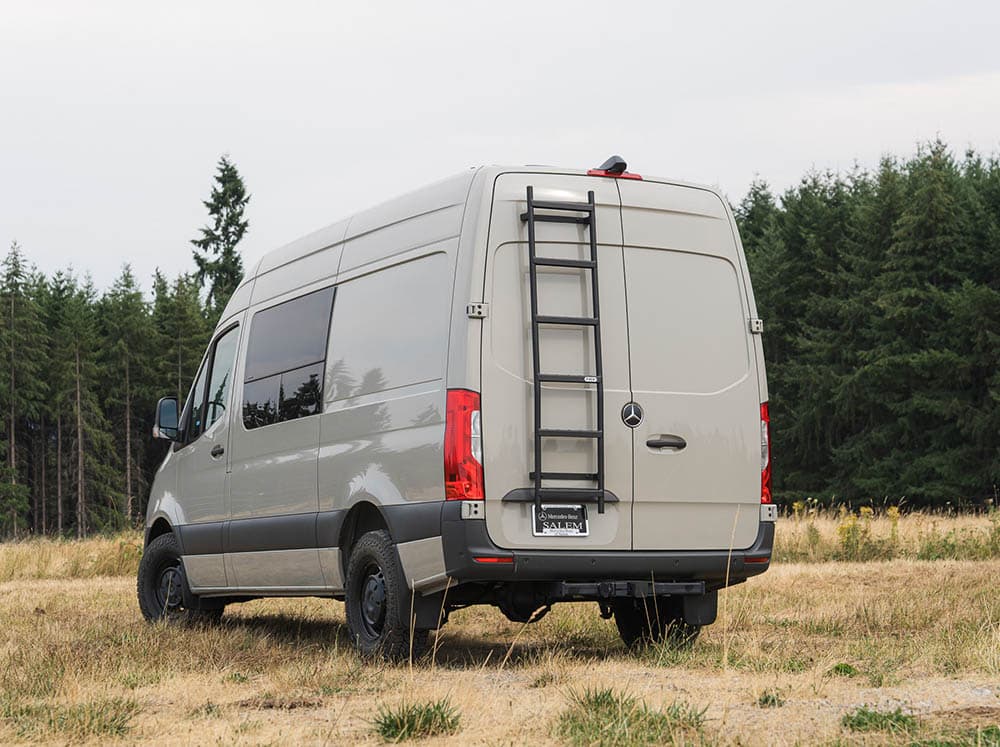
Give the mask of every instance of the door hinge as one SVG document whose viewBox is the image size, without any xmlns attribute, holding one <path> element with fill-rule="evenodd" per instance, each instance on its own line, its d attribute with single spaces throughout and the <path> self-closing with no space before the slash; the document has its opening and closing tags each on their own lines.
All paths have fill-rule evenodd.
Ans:
<svg viewBox="0 0 1000 747">
<path fill-rule="evenodd" d="M 467 304 L 466 309 L 466 313 L 469 318 L 482 319 L 488 317 L 489 304 L 484 302 L 476 302 Z"/>
<path fill-rule="evenodd" d="M 754 334 L 763 334 L 764 324 L 763 319 L 757 318 L 751 318 L 749 321 L 750 332 Z"/>
</svg>

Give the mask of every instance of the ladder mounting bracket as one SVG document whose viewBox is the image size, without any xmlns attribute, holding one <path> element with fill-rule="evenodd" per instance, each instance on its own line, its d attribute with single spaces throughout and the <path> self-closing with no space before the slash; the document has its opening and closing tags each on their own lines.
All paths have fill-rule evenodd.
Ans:
<svg viewBox="0 0 1000 747">
<path fill-rule="evenodd" d="M 473 302 L 466 305 L 466 313 L 469 318 L 478 319 L 483 319 L 488 316 L 489 308 L 489 304 L 484 302 Z"/>
</svg>

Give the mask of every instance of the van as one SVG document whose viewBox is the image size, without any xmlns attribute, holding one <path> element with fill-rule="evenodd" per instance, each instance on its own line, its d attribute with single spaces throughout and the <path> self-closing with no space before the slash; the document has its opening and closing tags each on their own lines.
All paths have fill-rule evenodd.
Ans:
<svg viewBox="0 0 1000 747">
<path fill-rule="evenodd" d="M 630 173 L 616 156 L 597 170 L 483 166 L 398 198 L 274 250 L 250 270 L 226 306 L 183 409 L 169 396 L 158 403 L 154 433 L 171 444 L 152 484 L 138 584 L 139 605 L 146 619 L 216 620 L 227 605 L 263 597 L 318 596 L 344 601 L 350 635 L 363 654 L 400 658 L 416 652 L 455 608 L 491 604 L 512 621 L 535 622 L 557 602 L 593 602 L 629 646 L 654 641 L 688 642 L 716 617 L 718 591 L 768 569 L 774 534 L 767 390 L 757 310 L 737 229 L 725 199 L 713 189 Z"/>
</svg>

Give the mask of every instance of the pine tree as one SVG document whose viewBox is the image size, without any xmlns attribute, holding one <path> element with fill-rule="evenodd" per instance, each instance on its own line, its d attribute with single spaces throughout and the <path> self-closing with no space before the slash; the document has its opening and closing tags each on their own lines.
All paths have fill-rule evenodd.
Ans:
<svg viewBox="0 0 1000 747">
<path fill-rule="evenodd" d="M 121 426 L 118 451 L 124 455 L 124 518 L 127 525 L 132 525 L 136 503 L 136 491 L 144 482 L 137 468 L 136 405 L 150 409 L 149 376 L 154 350 L 153 327 L 149 307 L 145 302 L 129 265 L 125 265 L 120 276 L 100 301 L 100 330 L 103 347 L 104 368 L 107 374 L 108 387 L 103 392 L 105 413 Z"/>
<path fill-rule="evenodd" d="M 1 398 L 6 416 L 6 466 L 5 481 L 14 486 L 22 482 L 18 454 L 19 450 L 18 431 L 26 426 L 26 418 L 37 418 L 44 401 L 44 384 L 40 374 L 45 348 L 45 332 L 40 319 L 40 313 L 32 293 L 35 279 L 28 269 L 19 246 L 15 240 L 3 262 L 3 277 L 0 286 L 0 306 L 3 316 L 3 324 L 0 330 L 0 347 L 3 357 L 5 374 Z M 24 491 L 12 490 L 8 496 L 10 503 L 11 529 L 16 535 L 18 527 L 18 515 L 25 512 L 19 508 Z"/>
<path fill-rule="evenodd" d="M 210 199 L 203 202 L 209 212 L 211 224 L 200 229 L 201 237 L 190 242 L 195 246 L 194 257 L 197 268 L 196 277 L 201 288 L 207 280 L 209 284 L 206 306 L 214 322 L 219 316 L 232 293 L 238 285 L 243 275 L 242 259 L 235 248 L 246 232 L 249 223 L 244 217 L 244 212 L 250 196 L 236 167 L 225 155 L 219 160 Z"/>
<path fill-rule="evenodd" d="M 174 393 L 180 403 L 192 384 L 212 331 L 212 326 L 203 314 L 199 298 L 197 281 L 189 275 L 179 275 L 171 285 L 158 271 L 154 278 L 152 320 L 158 341 L 157 378 L 160 385 L 158 391 Z"/>
<path fill-rule="evenodd" d="M 49 418 L 55 427 L 54 434 L 56 505 L 56 533 L 62 535 L 70 525 L 66 511 L 67 492 L 70 484 L 67 442 L 73 420 L 75 359 L 73 347 L 73 333 L 71 315 L 75 306 L 74 299 L 78 292 L 78 283 L 71 273 L 60 270 L 55 273 L 49 283 L 43 302 L 43 317 L 50 336 L 48 379 L 50 385 L 49 408 Z"/>
<path fill-rule="evenodd" d="M 96 293 L 89 278 L 68 299 L 66 318 L 72 369 L 72 426 L 75 460 L 76 514 L 76 534 L 79 539 L 86 536 L 92 528 L 121 525 L 120 491 L 115 490 L 118 461 L 109 425 L 100 404 L 98 393 L 106 383 L 99 364 L 100 345 L 96 315 Z"/>
</svg>

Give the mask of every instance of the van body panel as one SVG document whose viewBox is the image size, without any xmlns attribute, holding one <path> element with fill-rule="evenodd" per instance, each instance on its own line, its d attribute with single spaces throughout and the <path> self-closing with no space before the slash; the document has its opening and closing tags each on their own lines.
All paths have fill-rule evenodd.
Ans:
<svg viewBox="0 0 1000 747">
<path fill-rule="evenodd" d="M 481 167 L 475 171 L 469 186 L 458 242 L 458 250 L 455 259 L 454 278 L 448 332 L 448 365 L 446 379 L 449 388 L 462 388 L 481 391 L 481 367 L 482 319 L 470 317 L 467 312 L 467 304 L 484 301 L 484 274 L 490 211 L 492 204 L 492 185 L 495 169 Z"/>
<path fill-rule="evenodd" d="M 333 283 L 337 272 L 344 244 L 338 244 L 280 266 L 257 277 L 253 285 L 252 302 L 256 305 L 300 289 L 320 283 L 329 285 Z"/>
<path fill-rule="evenodd" d="M 441 536 L 436 536 L 397 544 L 400 561 L 410 589 L 426 592 L 439 590 L 447 584 L 447 578 Z"/>
<path fill-rule="evenodd" d="M 477 170 L 471 169 L 465 172 L 435 182 L 358 213 L 351 217 L 346 239 L 352 239 L 376 231 L 387 231 L 386 236 L 395 231 L 394 227 L 411 218 L 439 213 L 450 207 L 464 207 L 469 193 L 469 189 Z M 458 235 L 461 222 L 460 210 L 458 215 L 451 214 L 453 222 L 442 235 Z M 380 256 L 389 256 L 392 252 L 392 243 L 385 243 Z M 431 232 L 415 231 L 413 233 L 429 236 Z M 439 214 L 435 221 L 442 219 Z M 345 265 L 346 270 L 353 265 Z"/>
<path fill-rule="evenodd" d="M 318 552 L 325 585 L 332 593 L 339 593 L 343 591 L 343 574 L 341 564 L 341 552 L 339 547 L 319 547 Z"/>
<path fill-rule="evenodd" d="M 236 590 L 241 591 L 278 590 L 293 588 L 320 592 L 326 591 L 326 582 L 320 566 L 318 548 L 308 548 L 271 551 L 249 551 L 232 554 L 233 564 L 237 579 Z"/>
<path fill-rule="evenodd" d="M 228 582 L 223 553 L 216 554 L 192 555 L 182 556 L 187 580 L 193 591 L 199 591 L 206 588 L 227 588 Z"/>
<path fill-rule="evenodd" d="M 491 309 L 483 327 L 482 358 L 482 393 L 486 494 L 486 521 L 490 537 L 501 548 L 593 549 L 602 550 L 631 548 L 632 448 L 630 432 L 621 423 L 619 413 L 630 398 L 619 197 L 614 181 L 592 177 L 537 173 L 503 173 L 495 179 L 486 264 L 485 286 Z M 503 502 L 504 496 L 530 485 L 529 474 L 534 468 L 532 361 L 528 267 L 527 230 L 519 215 L 526 209 L 526 187 L 532 184 L 536 200 L 587 201 L 587 191 L 595 191 L 605 400 L 605 486 L 619 501 L 607 504 L 604 515 L 589 507 L 589 537 L 535 537 L 532 533 L 532 504 Z M 589 328 L 543 327 L 540 332 L 541 366 L 544 372 L 590 374 L 594 366 L 593 333 Z M 560 268 L 538 268 L 539 315 L 591 316 L 589 274 Z M 541 415 L 545 427 L 586 429 L 596 427 L 595 396 L 593 386 L 545 384 Z M 589 255 L 589 240 L 585 226 L 545 223 L 537 225 L 537 255 L 581 260 Z M 544 471 L 590 472 L 595 470 L 596 449 L 593 440 L 561 438 L 543 440 Z M 593 483 L 560 482 L 559 487 L 593 487 Z"/>
<path fill-rule="evenodd" d="M 728 213 L 718 196 L 709 191 L 647 182 L 619 183 L 621 193 L 632 395 L 645 412 L 642 422 L 634 430 L 634 550 L 708 550 L 749 547 L 758 532 L 760 458 L 759 401 L 755 359 L 749 327 L 750 310 L 742 275 L 739 247 L 734 242 Z M 680 436 L 687 444 L 681 449 L 649 446 L 668 436 Z"/>
<path fill-rule="evenodd" d="M 345 508 L 373 497 L 375 505 L 393 505 L 413 501 L 442 500 L 444 493 L 442 463 L 447 345 L 446 336 L 453 252 L 437 252 L 339 283 L 334 309 L 327 358 L 318 470 L 322 510 Z M 384 325 L 364 325 L 358 320 L 385 319 Z"/>
</svg>

